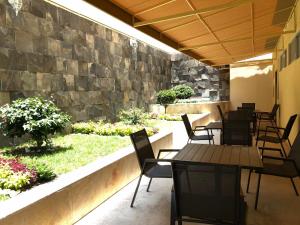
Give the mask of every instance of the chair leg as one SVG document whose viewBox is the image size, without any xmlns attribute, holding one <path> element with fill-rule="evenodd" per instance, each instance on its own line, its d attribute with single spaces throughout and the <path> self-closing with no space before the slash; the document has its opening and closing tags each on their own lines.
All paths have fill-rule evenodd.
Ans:
<svg viewBox="0 0 300 225">
<path fill-rule="evenodd" d="M 280 144 L 282 149 L 281 154 L 283 153 L 283 154 L 286 159 L 287 157 L 283 144 L 281 140 Z"/>
<path fill-rule="evenodd" d="M 149 190 L 152 180 L 152 178 L 150 178 L 150 180 L 148 184 L 147 191 L 148 193 L 149 191 Z"/>
<path fill-rule="evenodd" d="M 136 196 L 142 177 L 144 175 L 141 173 L 139 178 L 138 183 L 136 187 L 132 201 L 130 207 L 134 207 L 133 206 Z"/>
<path fill-rule="evenodd" d="M 260 184 L 261 178 L 261 174 L 259 173 L 258 181 L 257 186 L 256 194 L 255 205 L 255 211 L 257 209 L 258 201 L 259 194 Z"/>
<path fill-rule="evenodd" d="M 212 141 L 214 145 L 215 144 L 214 139 L 213 132 L 211 128 Z"/>
<path fill-rule="evenodd" d="M 298 197 L 299 195 L 299 193 L 298 192 L 295 184 L 293 178 L 290 178 L 292 184 L 295 192 Z"/>
<path fill-rule="evenodd" d="M 247 186 L 246 193 L 249 193 L 250 179 L 251 179 L 252 169 L 249 170 L 248 181 Z"/>
<path fill-rule="evenodd" d="M 171 195 L 171 210 L 170 221 L 170 225 L 175 225 L 176 221 L 176 214 L 175 199 L 174 193 L 172 190 Z"/>
</svg>

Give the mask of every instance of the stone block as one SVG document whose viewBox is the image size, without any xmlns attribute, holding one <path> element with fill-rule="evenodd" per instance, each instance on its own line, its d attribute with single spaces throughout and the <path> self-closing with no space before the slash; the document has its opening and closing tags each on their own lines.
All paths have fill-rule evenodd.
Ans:
<svg viewBox="0 0 300 225">
<path fill-rule="evenodd" d="M 64 68 L 64 72 L 67 74 L 77 75 L 79 74 L 78 67 L 78 61 L 74 60 L 73 60 L 67 59 L 69 60 L 64 60 L 63 64 Z"/>
<path fill-rule="evenodd" d="M 106 40 L 111 42 L 112 40 L 112 33 L 113 31 L 111 29 L 107 28 L 105 28 L 106 38 Z"/>
<path fill-rule="evenodd" d="M 100 91 L 101 89 L 101 81 L 99 77 L 98 79 L 98 77 L 94 75 L 90 75 L 89 77 L 88 75 L 88 89 L 92 91 Z"/>
<path fill-rule="evenodd" d="M 105 67 L 99 64 L 95 63 L 90 63 L 88 64 L 89 70 L 89 74 L 96 75 L 102 77 L 106 76 L 105 75 Z"/>
<path fill-rule="evenodd" d="M 0 71 L 0 81 L 1 87 L 0 85 L 1 91 L 17 91 L 22 90 L 22 82 L 20 78 L 20 72 L 18 71 Z"/>
<path fill-rule="evenodd" d="M 81 75 L 87 75 L 89 74 L 88 63 L 83 61 L 78 61 L 78 73 Z"/>
<path fill-rule="evenodd" d="M 52 79 L 53 75 L 52 74 L 42 73 L 38 73 L 36 74 L 37 84 L 37 89 L 38 91 L 49 92 L 51 91 L 51 87 Z"/>
<path fill-rule="evenodd" d="M 86 42 L 88 47 L 92 49 L 96 48 L 95 47 L 95 40 L 94 35 L 90 34 L 87 33 L 86 36 Z"/>
<path fill-rule="evenodd" d="M 14 48 L 15 46 L 15 33 L 12 29 L 5 27 L 1 26 L 1 22 L 0 23 L 0 47 L 9 48 Z M 0 9 L 1 11 L 1 7 Z M 1 16 L 0 19 L 1 20 Z"/>
<path fill-rule="evenodd" d="M 82 45 L 74 44 L 72 50 L 72 58 L 77 60 L 88 61 L 91 59 L 91 56 L 88 48 Z"/>
<path fill-rule="evenodd" d="M 48 38 L 47 41 L 47 46 L 48 54 L 52 56 L 58 56 L 58 57 L 62 55 L 62 45 L 61 41 L 50 38 Z"/>
<path fill-rule="evenodd" d="M 101 91 L 88 91 L 88 98 L 89 104 L 103 104 L 104 100 L 103 102 L 103 97 Z"/>
<path fill-rule="evenodd" d="M 75 90 L 80 91 L 87 91 L 88 89 L 88 76 L 75 76 Z"/>
<path fill-rule="evenodd" d="M 63 76 L 64 82 L 64 90 L 69 91 L 74 91 L 75 89 L 75 82 L 74 75 L 68 75 L 64 74 Z"/>
<path fill-rule="evenodd" d="M 35 73 L 31 73 L 27 71 L 21 72 L 20 71 L 21 86 L 21 90 L 26 91 L 33 91 L 37 90 L 37 77 Z"/>
<path fill-rule="evenodd" d="M 5 104 L 10 103 L 10 94 L 11 93 L 7 92 L 0 91 L 0 106 L 4 105 Z"/>
<path fill-rule="evenodd" d="M 100 78 L 100 82 L 101 88 L 106 89 L 104 90 L 114 91 L 115 89 L 115 80 L 110 78 Z"/>
</svg>

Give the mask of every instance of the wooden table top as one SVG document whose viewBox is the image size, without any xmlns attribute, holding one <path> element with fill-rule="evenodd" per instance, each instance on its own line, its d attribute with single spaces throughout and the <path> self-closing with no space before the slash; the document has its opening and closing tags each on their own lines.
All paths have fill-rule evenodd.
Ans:
<svg viewBox="0 0 300 225">
<path fill-rule="evenodd" d="M 222 130 L 222 122 L 220 121 L 216 121 L 218 122 L 211 122 L 207 125 L 206 126 L 207 129 L 218 129 Z"/>
<path fill-rule="evenodd" d="M 240 146 L 213 145 L 203 144 L 188 144 L 172 159 L 175 160 L 187 161 L 200 162 L 213 163 L 227 165 L 237 165 L 243 168 L 253 169 L 262 168 L 263 166 L 260 153 L 256 147 Z"/>
</svg>

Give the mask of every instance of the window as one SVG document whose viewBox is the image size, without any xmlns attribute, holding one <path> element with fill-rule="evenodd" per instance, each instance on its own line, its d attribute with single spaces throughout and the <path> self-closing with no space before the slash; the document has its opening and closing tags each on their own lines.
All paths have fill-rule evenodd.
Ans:
<svg viewBox="0 0 300 225">
<path fill-rule="evenodd" d="M 298 45 L 299 33 L 291 42 L 289 45 L 288 49 L 289 51 L 288 56 L 289 54 L 288 60 L 289 64 L 291 63 L 299 57 L 299 52 Z"/>
<path fill-rule="evenodd" d="M 287 63 L 287 56 L 286 58 L 287 54 L 287 52 L 285 49 L 284 52 L 281 54 L 280 59 L 280 70 L 281 70 L 286 67 Z"/>
</svg>

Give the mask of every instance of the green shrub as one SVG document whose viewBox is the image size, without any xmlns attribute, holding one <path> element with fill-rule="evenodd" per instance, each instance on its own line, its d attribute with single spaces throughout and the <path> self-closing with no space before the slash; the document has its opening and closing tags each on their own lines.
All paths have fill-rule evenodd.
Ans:
<svg viewBox="0 0 300 225">
<path fill-rule="evenodd" d="M 41 183 L 53 180 L 56 176 L 56 175 L 52 169 L 45 163 L 36 161 L 37 160 L 34 160 L 25 164 L 31 169 L 35 170 L 37 174 L 37 182 Z"/>
<path fill-rule="evenodd" d="M 48 137 L 49 134 L 53 134 L 58 131 L 61 131 L 66 125 L 70 121 L 70 117 L 66 114 L 60 111 L 52 101 L 47 100 L 37 97 L 33 97 L 25 99 L 20 99 L 13 101 L 9 106 L 8 104 L 0 108 L 0 128 L 3 132 L 4 135 L 11 137 L 20 137 L 25 134 L 29 134 L 36 143 L 39 148 L 45 143 L 46 145 L 50 143 Z"/>
<path fill-rule="evenodd" d="M 176 98 L 181 99 L 187 99 L 194 95 L 195 94 L 193 89 L 190 86 L 183 84 L 182 85 L 178 85 L 173 87 L 172 89 L 175 93 L 176 94 Z"/>
<path fill-rule="evenodd" d="M 80 133 L 89 134 L 91 133 L 104 136 L 129 136 L 130 134 L 140 130 L 144 128 L 145 127 L 139 124 L 133 125 L 126 124 L 122 122 L 114 123 L 115 124 L 109 123 L 104 123 L 101 121 L 97 123 L 95 122 L 82 123 L 84 122 L 78 123 L 76 123 L 72 125 L 72 129 L 73 133 Z M 158 130 L 154 128 L 150 127 L 146 127 L 146 130 L 149 136 L 151 136 L 156 133 L 158 132 Z M 89 127 L 86 130 L 85 127 Z"/>
<path fill-rule="evenodd" d="M 162 90 L 158 92 L 157 97 L 157 103 L 163 105 L 165 108 L 165 114 L 166 112 L 166 111 L 168 104 L 172 104 L 175 100 L 176 98 L 176 94 L 173 90 L 169 89 L 171 90 Z"/>
<path fill-rule="evenodd" d="M 146 113 L 145 115 L 144 109 L 134 108 L 132 108 L 128 110 L 121 110 L 119 113 L 118 117 L 120 121 L 125 123 L 126 124 L 136 125 L 137 124 L 144 124 L 146 117 Z"/>
</svg>

